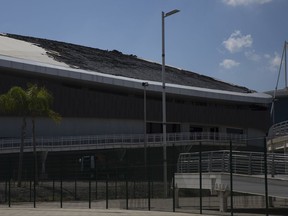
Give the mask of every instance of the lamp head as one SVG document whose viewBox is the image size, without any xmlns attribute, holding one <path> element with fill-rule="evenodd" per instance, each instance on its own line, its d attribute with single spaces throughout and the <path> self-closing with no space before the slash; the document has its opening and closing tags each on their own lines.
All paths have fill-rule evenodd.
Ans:
<svg viewBox="0 0 288 216">
<path fill-rule="evenodd" d="M 179 12 L 181 11 L 177 9 L 175 9 L 169 12 L 165 13 L 164 12 L 164 17 L 167 17 Z"/>
</svg>

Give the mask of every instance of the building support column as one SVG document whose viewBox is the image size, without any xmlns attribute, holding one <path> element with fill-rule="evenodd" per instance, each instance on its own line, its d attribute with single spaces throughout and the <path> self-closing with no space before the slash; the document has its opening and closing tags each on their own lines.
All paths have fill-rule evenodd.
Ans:
<svg viewBox="0 0 288 216">
<path fill-rule="evenodd" d="M 42 166 L 40 178 L 43 179 L 43 178 L 47 178 L 46 169 L 46 160 L 48 155 L 48 151 L 43 151 L 41 154 L 41 164 Z"/>
<path fill-rule="evenodd" d="M 177 185 L 175 185 L 175 208 L 179 208 L 179 187 L 178 189 Z"/>
<path fill-rule="evenodd" d="M 227 200 L 228 202 L 228 198 L 229 192 L 225 191 L 220 191 L 218 192 L 219 204 L 219 211 L 222 212 L 227 212 L 228 205 Z"/>
</svg>

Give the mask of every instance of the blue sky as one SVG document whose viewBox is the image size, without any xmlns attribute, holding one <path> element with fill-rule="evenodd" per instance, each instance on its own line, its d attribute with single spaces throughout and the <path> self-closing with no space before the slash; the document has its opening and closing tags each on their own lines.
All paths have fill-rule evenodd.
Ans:
<svg viewBox="0 0 288 216">
<path fill-rule="evenodd" d="M 166 64 L 216 78 L 221 80 L 250 88 L 259 91 L 271 90 L 275 88 L 284 42 L 288 37 L 288 0 L 282 0 L 86 0 L 80 1 L 74 0 L 0 0 L 1 4 L 0 23 L 0 32 L 32 36 L 68 42 L 108 50 L 118 50 L 126 54 L 134 54 L 141 58 L 161 63 L 161 11 L 167 12 L 174 9 L 179 9 L 180 13 L 165 18 L 166 30 Z M 282 71 L 280 87 L 284 87 L 284 71 Z"/>
</svg>

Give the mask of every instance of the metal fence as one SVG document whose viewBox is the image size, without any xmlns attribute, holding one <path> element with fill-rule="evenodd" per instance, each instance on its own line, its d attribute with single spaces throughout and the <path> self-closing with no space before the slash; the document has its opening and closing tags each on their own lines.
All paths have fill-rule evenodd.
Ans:
<svg viewBox="0 0 288 216">
<path fill-rule="evenodd" d="M 144 151 L 143 136 L 139 135 L 131 136 L 104 136 L 75 138 L 75 137 L 57 139 L 53 141 L 54 149 L 58 145 L 70 145 L 75 146 L 80 144 L 72 143 L 79 138 L 83 145 L 89 145 L 97 141 L 99 145 L 111 143 L 111 148 L 83 149 L 69 151 L 67 147 L 66 151 L 42 151 L 39 145 L 42 139 L 45 146 L 49 142 L 43 138 L 37 140 L 38 147 L 37 157 L 38 169 L 35 169 L 35 158 L 32 151 L 24 151 L 22 182 L 21 186 L 17 185 L 17 179 L 19 150 L 14 152 L 0 154 L 0 207 L 28 206 L 38 208 L 44 207 L 55 208 L 113 208 L 164 211 L 169 211 L 217 215 L 242 215 L 245 211 L 249 216 L 255 213 L 262 215 L 275 214 L 278 210 L 282 214 L 288 211 L 288 198 L 271 197 L 269 189 L 269 178 L 280 176 L 284 178 L 287 173 L 288 164 L 286 155 L 267 153 L 266 148 L 266 138 L 262 137 L 257 139 L 257 143 L 261 141 L 263 145 L 258 146 L 258 152 L 239 151 L 239 146 L 246 147 L 239 144 L 248 142 L 242 135 L 238 141 L 235 136 L 233 141 L 227 134 L 217 135 L 210 133 L 188 133 L 186 134 L 168 134 L 168 139 L 172 142 L 167 147 L 168 194 L 164 194 L 162 148 L 161 143 L 162 137 L 158 135 L 148 136 L 148 142 L 147 151 Z M 205 179 L 199 179 L 206 173 L 209 177 L 224 173 L 229 186 L 227 203 L 228 207 L 227 212 L 219 212 L 220 197 L 219 192 L 222 186 L 218 185 L 218 190 L 205 188 Z M 261 176 L 261 180 L 257 179 L 259 187 L 265 189 L 264 195 L 234 192 L 232 187 L 236 188 L 238 175 Z M 198 186 L 194 188 L 178 189 L 175 184 L 175 177 L 177 173 L 195 174 L 193 178 L 186 181 Z M 114 145 L 125 140 L 141 147 L 133 148 Z M 11 146 L 8 140 L 2 142 L 2 151 Z M 14 143 L 14 149 L 19 148 L 19 141 Z M 220 151 L 210 151 L 216 147 L 224 149 Z M 31 145 L 31 140 L 26 140 L 26 144 Z M 160 145 L 152 145 L 153 141 Z M 217 145 L 218 140 L 223 145 Z M 251 144 L 255 140 L 248 140 Z"/>
<path fill-rule="evenodd" d="M 235 151 L 234 151 L 232 153 L 232 172 L 236 174 L 257 175 L 265 175 L 265 169 L 264 152 Z M 202 152 L 202 172 L 230 172 L 230 151 L 226 150 L 222 151 L 212 151 Z M 267 153 L 267 174 L 274 175 L 281 175 L 288 178 L 288 155 L 279 153 Z M 200 172 L 199 157 L 200 152 L 196 152 L 192 153 L 181 153 L 178 160 L 177 167 L 177 173 L 196 173 Z"/>
<path fill-rule="evenodd" d="M 108 135 L 86 136 L 77 136 L 55 137 L 44 137 L 36 138 L 37 151 L 59 151 L 74 150 L 97 149 L 129 148 L 144 148 L 144 134 L 123 134 L 121 135 Z M 213 142 L 218 145 L 229 145 L 229 140 L 233 140 L 238 146 L 246 146 L 246 135 L 236 134 L 219 133 L 201 132 L 195 133 L 167 133 L 167 145 L 185 145 L 188 143 L 192 143 L 196 141 L 208 141 L 209 143 Z M 10 138 L 0 139 L 0 154 L 14 152 L 18 152 L 21 141 L 20 139 Z M 163 138 L 163 134 L 147 134 L 147 144 L 152 147 L 162 146 Z M 32 138 L 26 138 L 24 142 L 25 151 L 33 151 L 33 145 Z"/>
<path fill-rule="evenodd" d="M 284 121 L 273 125 L 269 130 L 269 137 L 274 137 L 286 135 L 288 134 L 288 120 L 286 121 Z"/>
</svg>

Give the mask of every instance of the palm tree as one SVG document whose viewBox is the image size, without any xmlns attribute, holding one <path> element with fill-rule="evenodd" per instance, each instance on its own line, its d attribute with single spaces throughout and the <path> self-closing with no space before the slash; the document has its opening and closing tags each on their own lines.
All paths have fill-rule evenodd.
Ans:
<svg viewBox="0 0 288 216">
<path fill-rule="evenodd" d="M 51 109 L 51 105 L 53 104 L 53 97 L 51 93 L 44 87 L 39 87 L 38 85 L 34 84 L 29 84 L 28 87 L 27 91 L 28 105 L 29 116 L 31 117 L 32 123 L 32 137 L 33 147 L 34 159 L 35 181 L 37 185 L 38 179 L 38 174 L 37 159 L 36 144 L 35 123 L 36 117 L 45 116 L 49 117 L 57 123 L 61 122 L 61 115 L 55 112 Z"/>
<path fill-rule="evenodd" d="M 33 149 L 35 161 L 34 159 L 35 178 L 37 184 L 38 179 L 36 146 L 35 123 L 36 117 L 43 116 L 47 116 L 57 122 L 61 122 L 61 116 L 50 108 L 53 102 L 53 97 L 45 87 L 39 87 L 35 84 L 28 84 L 28 88 L 24 89 L 18 86 L 12 87 L 7 93 L 0 95 L 0 113 L 4 113 L 10 115 L 22 116 L 21 138 L 19 160 L 18 175 L 18 179 L 17 186 L 20 187 L 22 178 L 23 158 L 24 146 L 24 142 L 26 134 L 26 125 L 27 127 L 26 119 L 31 116 L 32 124 Z"/>
<path fill-rule="evenodd" d="M 13 87 L 5 94 L 0 95 L 0 102 L 1 112 L 8 114 L 12 114 L 17 115 L 22 117 L 21 137 L 20 150 L 19 158 L 18 171 L 17 186 L 20 187 L 21 185 L 22 175 L 23 161 L 24 141 L 26 133 L 26 118 L 28 114 L 28 103 L 26 91 L 22 88 L 18 86 L 14 86 L 16 87 Z"/>
</svg>

